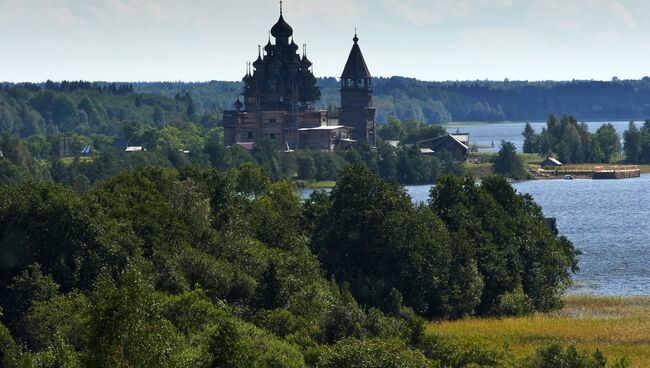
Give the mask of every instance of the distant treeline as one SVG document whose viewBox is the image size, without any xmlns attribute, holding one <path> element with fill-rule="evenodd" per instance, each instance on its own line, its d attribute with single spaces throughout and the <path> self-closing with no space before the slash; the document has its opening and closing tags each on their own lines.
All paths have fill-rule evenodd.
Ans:
<svg viewBox="0 0 650 368">
<path fill-rule="evenodd" d="M 431 123 L 445 123 L 451 121 L 477 121 L 484 122 L 507 121 L 545 121 L 550 112 L 569 113 L 587 120 L 610 120 L 615 119 L 640 120 L 650 116 L 650 77 L 639 80 L 588 81 L 540 82 L 516 81 L 472 81 L 428 82 L 402 77 L 374 78 L 374 99 L 379 123 L 385 123 L 390 116 L 403 120 L 414 120 Z M 190 92 L 202 109 L 229 109 L 242 88 L 241 83 L 212 81 L 203 83 L 162 82 L 150 83 L 132 83 L 136 92 L 161 94 L 171 97 Z M 339 81 L 335 78 L 321 78 L 318 83 L 322 90 L 322 97 L 318 107 L 325 109 L 339 105 Z"/>
<path fill-rule="evenodd" d="M 585 120 L 641 120 L 650 116 L 650 77 L 639 80 L 587 81 L 541 82 L 515 81 L 468 81 L 428 82 L 402 77 L 374 78 L 374 103 L 377 108 L 377 118 L 380 123 L 385 123 L 392 117 L 405 121 L 412 120 L 430 123 L 445 123 L 451 121 L 474 121 L 485 122 L 508 121 L 544 121 L 550 112 L 570 113 Z M 174 98 L 178 96 L 191 95 L 197 112 L 217 112 L 231 108 L 242 89 L 242 82 L 211 81 L 207 82 L 138 82 L 132 83 L 86 82 L 73 82 L 29 84 L 19 85 L 32 93 L 38 90 L 57 89 L 77 94 L 84 91 L 127 95 L 132 92 Z M 333 109 L 340 105 L 339 83 L 336 78 L 319 78 L 323 96 L 316 107 L 324 109 Z M 0 112 L 6 104 L 6 97 L 0 95 Z M 5 84 L 4 89 L 15 89 L 16 85 Z"/>
</svg>

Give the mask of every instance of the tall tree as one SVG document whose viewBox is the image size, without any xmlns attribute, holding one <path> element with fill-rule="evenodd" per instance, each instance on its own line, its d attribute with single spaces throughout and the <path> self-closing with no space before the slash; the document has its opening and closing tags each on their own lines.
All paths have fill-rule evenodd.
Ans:
<svg viewBox="0 0 650 368">
<path fill-rule="evenodd" d="M 535 132 L 530 123 L 526 123 L 524 131 L 522 134 L 524 138 L 523 149 L 523 153 L 535 153 L 539 151 L 539 143 L 540 137 Z"/>
<path fill-rule="evenodd" d="M 528 174 L 521 158 L 517 154 L 515 145 L 511 142 L 501 141 L 501 147 L 496 158 L 493 163 L 493 171 L 497 174 L 514 179 L 522 179 L 526 178 Z"/>
<path fill-rule="evenodd" d="M 641 163 L 642 145 L 642 136 L 641 132 L 637 127 L 634 121 L 631 121 L 627 129 L 624 134 L 624 151 L 627 163 Z"/>
<path fill-rule="evenodd" d="M 612 158 L 620 153 L 621 149 L 620 138 L 612 124 L 604 124 L 598 129 L 596 133 L 595 138 L 598 143 L 599 147 L 602 152 L 604 162 L 610 162 Z"/>
</svg>

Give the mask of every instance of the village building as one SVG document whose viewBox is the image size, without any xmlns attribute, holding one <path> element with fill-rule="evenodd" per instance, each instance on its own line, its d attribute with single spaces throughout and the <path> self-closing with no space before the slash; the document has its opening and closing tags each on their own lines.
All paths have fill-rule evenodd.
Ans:
<svg viewBox="0 0 650 368">
<path fill-rule="evenodd" d="M 542 167 L 560 167 L 564 164 L 555 158 L 549 157 L 540 163 L 541 168 Z"/>
<path fill-rule="evenodd" d="M 459 160 L 464 160 L 468 158 L 470 151 L 469 147 L 455 136 L 454 134 L 447 134 L 445 135 L 420 141 L 416 143 L 423 154 L 447 154 Z"/>
<path fill-rule="evenodd" d="M 355 33 L 353 46 L 341 78 L 341 107 L 338 119 L 332 119 L 327 110 L 317 110 L 315 106 L 321 95 L 317 82 L 312 70 L 312 63 L 307 57 L 306 46 L 303 46 L 302 56 L 298 53 L 299 47 L 294 41 L 292 27 L 286 22 L 280 8 L 280 18 L 270 31 L 276 43 L 272 43 L 270 37 L 265 47 L 258 47 L 258 58 L 251 64 L 247 64 L 247 73 L 243 79 L 244 89 L 241 95 L 243 99 L 238 98 L 233 105 L 233 110 L 224 111 L 223 124 L 226 144 L 250 147 L 259 139 L 269 139 L 277 143 L 280 148 L 289 151 L 297 149 L 315 149 L 332 151 L 337 147 L 348 147 L 356 142 L 363 141 L 375 146 L 375 110 L 372 106 L 372 93 L 371 76 L 358 44 L 359 40 Z"/>
</svg>

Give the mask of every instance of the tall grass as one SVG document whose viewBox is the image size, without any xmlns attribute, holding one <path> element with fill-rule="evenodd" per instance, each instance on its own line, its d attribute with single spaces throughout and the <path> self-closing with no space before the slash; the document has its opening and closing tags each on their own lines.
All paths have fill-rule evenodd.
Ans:
<svg viewBox="0 0 650 368">
<path fill-rule="evenodd" d="M 515 355 L 521 357 L 528 355 L 538 347 L 557 342 L 563 343 L 576 342 L 581 349 L 593 351 L 597 347 L 611 360 L 625 356 L 630 357 L 631 367 L 650 367 L 650 298 L 617 298 L 581 296 L 566 298 L 566 305 L 562 310 L 549 314 L 541 314 L 520 318 L 485 319 L 471 318 L 456 321 L 430 322 L 427 327 L 427 332 L 446 338 L 468 340 L 482 343 L 495 348 L 507 347 Z"/>
</svg>

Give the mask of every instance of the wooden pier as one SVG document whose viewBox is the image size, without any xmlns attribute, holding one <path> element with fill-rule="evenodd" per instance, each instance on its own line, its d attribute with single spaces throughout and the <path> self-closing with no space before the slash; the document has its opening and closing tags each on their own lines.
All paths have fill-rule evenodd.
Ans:
<svg viewBox="0 0 650 368">
<path fill-rule="evenodd" d="M 635 178 L 640 177 L 640 169 L 636 166 L 630 165 L 632 166 L 613 166 L 608 168 L 598 167 L 594 167 L 593 179 L 616 179 Z"/>
<path fill-rule="evenodd" d="M 640 177 L 640 170 L 638 166 L 634 165 L 628 165 L 624 166 L 596 166 L 590 169 L 584 167 L 584 166 L 575 167 L 543 168 L 534 173 L 538 176 L 562 178 L 568 175 L 576 178 L 607 179 L 617 179 L 636 178 Z"/>
</svg>

